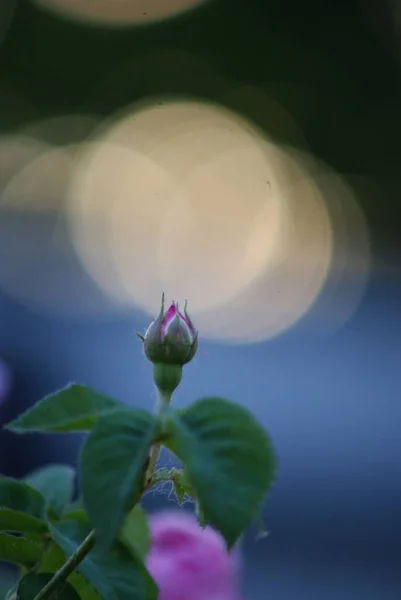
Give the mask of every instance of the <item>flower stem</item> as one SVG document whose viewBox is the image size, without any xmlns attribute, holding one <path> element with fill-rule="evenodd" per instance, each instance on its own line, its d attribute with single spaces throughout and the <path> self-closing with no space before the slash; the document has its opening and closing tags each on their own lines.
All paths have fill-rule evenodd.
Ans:
<svg viewBox="0 0 401 600">
<path fill-rule="evenodd" d="M 56 572 L 52 578 L 35 597 L 34 600 L 45 600 L 51 597 L 58 587 L 62 585 L 87 555 L 93 547 L 95 543 L 95 532 L 93 529 L 77 549 L 60 569 Z"/>
<path fill-rule="evenodd" d="M 146 477 L 146 482 L 150 481 L 155 470 L 160 453 L 161 448 L 161 444 L 157 442 L 152 448 L 150 454 L 149 464 Z M 156 414 L 158 415 L 170 404 L 172 393 L 168 393 L 158 390 L 158 398 L 156 406 Z"/>
</svg>

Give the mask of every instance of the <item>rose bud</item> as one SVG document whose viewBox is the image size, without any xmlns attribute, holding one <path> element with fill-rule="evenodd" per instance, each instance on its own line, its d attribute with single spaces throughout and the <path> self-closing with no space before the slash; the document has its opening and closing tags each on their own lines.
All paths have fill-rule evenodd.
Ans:
<svg viewBox="0 0 401 600">
<path fill-rule="evenodd" d="M 157 386 L 162 393 L 172 393 L 179 383 L 182 376 L 182 366 L 191 361 L 197 351 L 198 343 L 198 334 L 187 312 L 187 302 L 185 302 L 184 313 L 180 313 L 178 303 L 173 302 L 167 311 L 164 310 L 164 295 L 163 293 L 160 313 L 156 319 L 151 323 L 144 336 L 137 334 L 143 342 L 145 355 L 154 365 L 154 379 Z"/>
</svg>

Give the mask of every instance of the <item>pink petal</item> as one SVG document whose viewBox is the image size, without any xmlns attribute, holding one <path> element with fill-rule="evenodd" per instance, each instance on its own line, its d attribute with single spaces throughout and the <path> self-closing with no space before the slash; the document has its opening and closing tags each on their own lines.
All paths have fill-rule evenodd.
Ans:
<svg viewBox="0 0 401 600">
<path fill-rule="evenodd" d="M 236 600 L 236 583 L 238 567 L 238 557 L 235 553 L 228 553 L 222 537 L 210 527 L 203 529 L 199 526 L 194 516 L 182 511 L 170 511 L 151 516 L 149 522 L 152 541 L 151 547 L 147 560 L 147 567 L 159 587 L 159 600 Z"/>
<path fill-rule="evenodd" d="M 169 308 L 165 313 L 163 318 L 162 323 L 161 331 L 162 339 L 164 339 L 166 332 L 166 330 L 169 324 L 175 317 L 177 313 L 177 308 L 175 302 L 172 302 L 172 303 Z"/>
</svg>

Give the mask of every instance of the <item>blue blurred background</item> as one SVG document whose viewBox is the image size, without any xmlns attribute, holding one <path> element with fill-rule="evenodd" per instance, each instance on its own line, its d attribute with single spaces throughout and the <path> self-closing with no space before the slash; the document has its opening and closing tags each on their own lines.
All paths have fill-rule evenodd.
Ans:
<svg viewBox="0 0 401 600">
<path fill-rule="evenodd" d="M 143 331 L 158 310 L 162 290 L 170 300 L 188 301 L 190 313 L 200 330 L 200 350 L 186 369 L 174 401 L 181 407 L 204 395 L 220 395 L 246 405 L 270 432 L 279 460 L 278 478 L 266 501 L 264 516 L 269 535 L 257 543 L 255 531 L 249 531 L 244 542 L 244 599 L 394 600 L 401 597 L 401 200 L 401 31 L 399 6 L 390 0 L 305 2 L 270 0 L 96 0 L 2 0 L 0 16 L 0 424 L 5 423 L 46 394 L 72 381 L 83 382 L 133 405 L 150 408 L 155 400 L 150 370 L 133 330 Z M 0 431 L 0 473 L 19 477 L 41 464 L 58 461 L 77 464 L 81 436 L 19 436 Z M 149 511 L 175 504 L 163 489 L 144 498 Z"/>
</svg>

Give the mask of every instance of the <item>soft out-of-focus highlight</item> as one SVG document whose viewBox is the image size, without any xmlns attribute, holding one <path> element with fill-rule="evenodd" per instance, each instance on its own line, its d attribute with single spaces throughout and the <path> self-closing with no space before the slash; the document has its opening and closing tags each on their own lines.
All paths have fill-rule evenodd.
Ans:
<svg viewBox="0 0 401 600">
<path fill-rule="evenodd" d="M 0 211 L 8 217 L 1 233 L 0 287 L 20 301 L 37 309 L 68 314 L 109 313 L 137 306 L 153 314 L 162 290 L 171 299 L 191 298 L 191 310 L 204 337 L 246 343 L 268 339 L 288 329 L 308 313 L 321 330 L 337 328 L 351 315 L 362 295 L 369 271 L 369 243 L 365 220 L 351 189 L 339 175 L 307 153 L 280 145 L 265 136 L 255 125 L 223 106 L 194 99 L 158 97 L 130 108 L 101 124 L 94 116 L 67 116 L 27 125 L 18 133 L 0 140 L 6 160 L 1 169 Z M 36 225 L 17 217 L 22 211 L 32 215 Z M 40 224 L 34 219 L 37 211 L 41 214 Z"/>
<path fill-rule="evenodd" d="M 106 26 L 120 26 L 138 24 L 145 24 L 153 21 L 157 21 L 177 15 L 202 4 L 206 0 L 33 0 L 38 7 L 46 9 L 60 16 Z"/>
<path fill-rule="evenodd" d="M 75 253 L 68 230 L 66 214 L 66 203 L 75 157 L 80 141 L 86 137 L 96 121 L 93 117 L 67 115 L 24 125 L 15 134 L 0 137 L 0 286 L 0 290 L 31 309 L 50 315 L 77 316 L 104 316 L 111 306 L 86 275 Z"/>
</svg>

